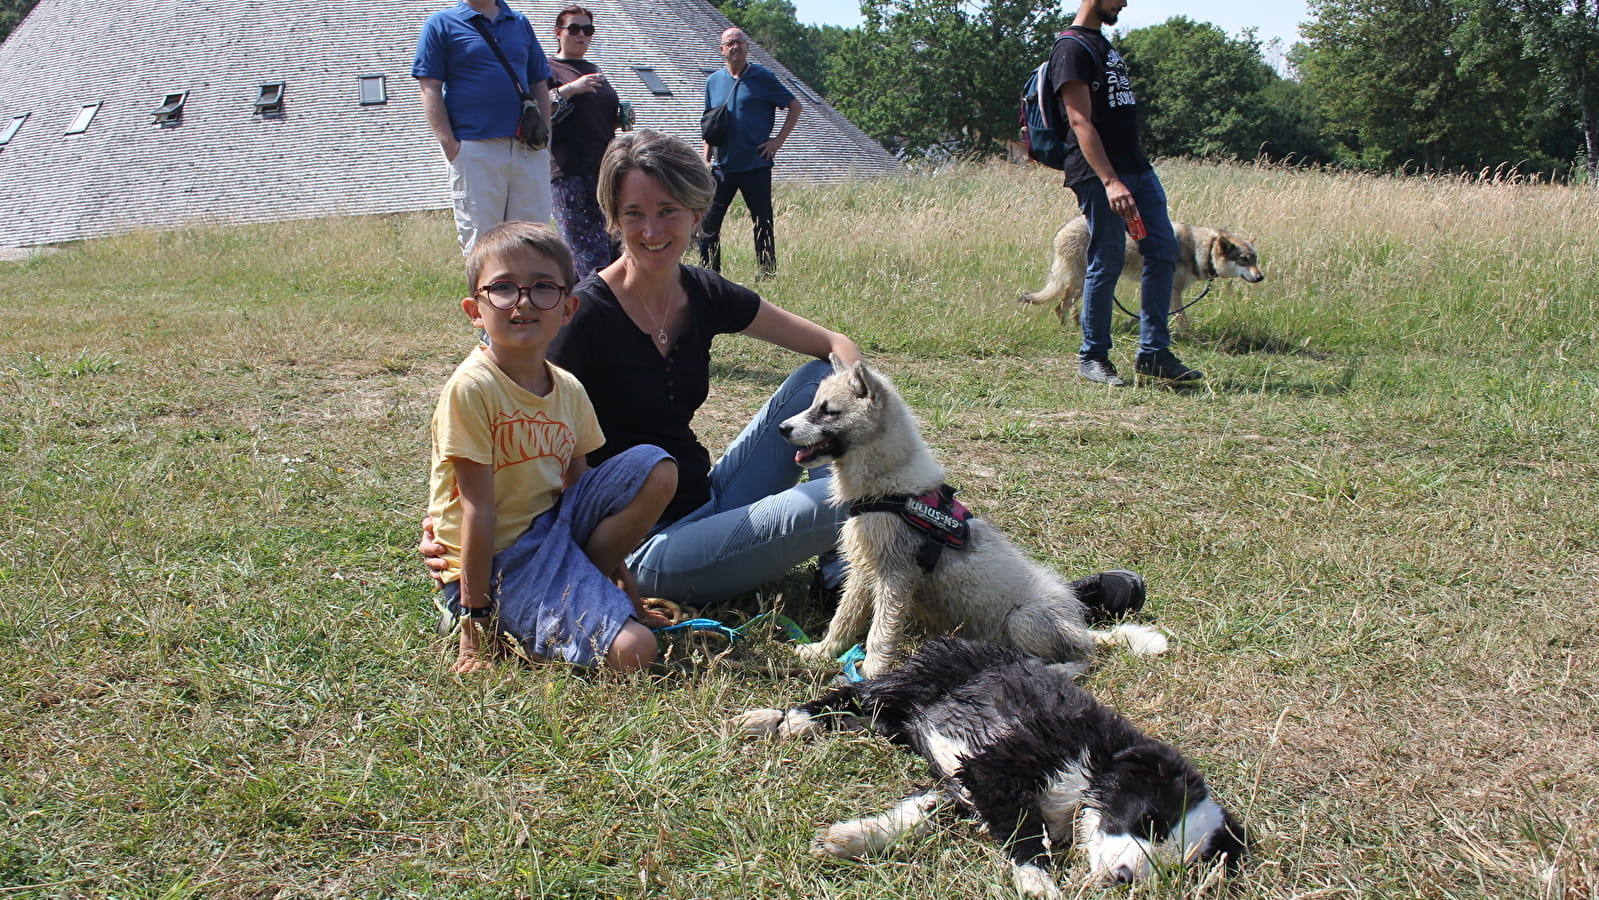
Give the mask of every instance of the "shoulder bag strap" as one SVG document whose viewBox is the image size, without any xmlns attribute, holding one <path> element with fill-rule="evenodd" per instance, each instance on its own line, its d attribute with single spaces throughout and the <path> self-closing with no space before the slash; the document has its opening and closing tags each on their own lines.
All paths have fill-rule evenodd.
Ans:
<svg viewBox="0 0 1599 900">
<path fill-rule="evenodd" d="M 720 109 L 726 107 L 729 103 L 738 89 L 741 79 L 740 77 L 734 77 L 733 81 L 733 85 L 728 94 L 721 103 L 715 108 Z"/>
<path fill-rule="evenodd" d="M 473 24 L 489 45 L 511 79 L 520 97 L 523 101 L 530 99 L 528 92 L 524 89 L 522 84 L 497 42 L 492 36 L 482 16 L 478 15 L 471 18 Z"/>
</svg>

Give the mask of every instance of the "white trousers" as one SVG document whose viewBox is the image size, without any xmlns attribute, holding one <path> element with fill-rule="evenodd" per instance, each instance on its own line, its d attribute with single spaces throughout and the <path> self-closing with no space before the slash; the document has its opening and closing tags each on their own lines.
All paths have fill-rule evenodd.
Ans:
<svg viewBox="0 0 1599 900">
<path fill-rule="evenodd" d="M 528 221 L 549 224 L 552 210 L 549 150 L 533 151 L 514 138 L 462 141 L 456 159 L 448 162 L 453 210 L 463 255 L 468 254 L 480 235 L 507 221 Z"/>
</svg>

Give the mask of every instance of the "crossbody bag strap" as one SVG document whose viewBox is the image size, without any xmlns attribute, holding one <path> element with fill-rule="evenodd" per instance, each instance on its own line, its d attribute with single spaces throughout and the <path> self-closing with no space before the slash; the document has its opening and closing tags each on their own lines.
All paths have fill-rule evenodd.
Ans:
<svg viewBox="0 0 1599 900">
<path fill-rule="evenodd" d="M 722 102 L 715 108 L 720 109 L 726 107 L 730 102 L 737 90 L 741 81 L 741 77 L 735 77 L 733 80 L 733 86 Z"/>
<path fill-rule="evenodd" d="M 530 99 L 528 92 L 523 86 L 498 43 L 490 33 L 483 17 L 479 15 L 472 18 L 472 23 L 484 38 L 511 79 L 518 93 L 519 98 L 524 101 Z"/>
</svg>

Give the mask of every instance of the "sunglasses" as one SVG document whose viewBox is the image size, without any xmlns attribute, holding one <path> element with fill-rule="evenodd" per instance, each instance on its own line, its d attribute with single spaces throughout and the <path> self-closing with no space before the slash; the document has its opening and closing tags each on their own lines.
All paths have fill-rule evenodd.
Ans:
<svg viewBox="0 0 1599 900">
<path fill-rule="evenodd" d="M 596 30 L 594 25 L 590 24 L 568 24 L 563 26 L 559 26 L 557 30 L 564 30 L 571 34 L 575 35 L 579 34 L 587 36 L 591 36 L 595 34 Z"/>
<path fill-rule="evenodd" d="M 508 281 L 496 281 L 478 288 L 478 294 L 486 298 L 492 306 L 502 310 L 514 310 L 524 297 L 537 309 L 546 310 L 553 309 L 567 292 L 566 286 L 550 281 L 540 281 L 527 285 L 521 285 Z"/>
</svg>

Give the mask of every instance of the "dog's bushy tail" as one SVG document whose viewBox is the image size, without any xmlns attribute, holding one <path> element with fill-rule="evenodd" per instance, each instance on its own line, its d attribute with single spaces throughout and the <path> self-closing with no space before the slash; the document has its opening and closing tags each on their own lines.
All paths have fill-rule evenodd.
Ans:
<svg viewBox="0 0 1599 900">
<path fill-rule="evenodd" d="M 1096 646 L 1102 647 L 1113 646 L 1123 647 L 1135 655 L 1158 655 L 1169 649 L 1169 640 L 1161 630 L 1150 626 L 1126 623 L 1107 630 L 1096 630 L 1092 632 Z"/>
</svg>

